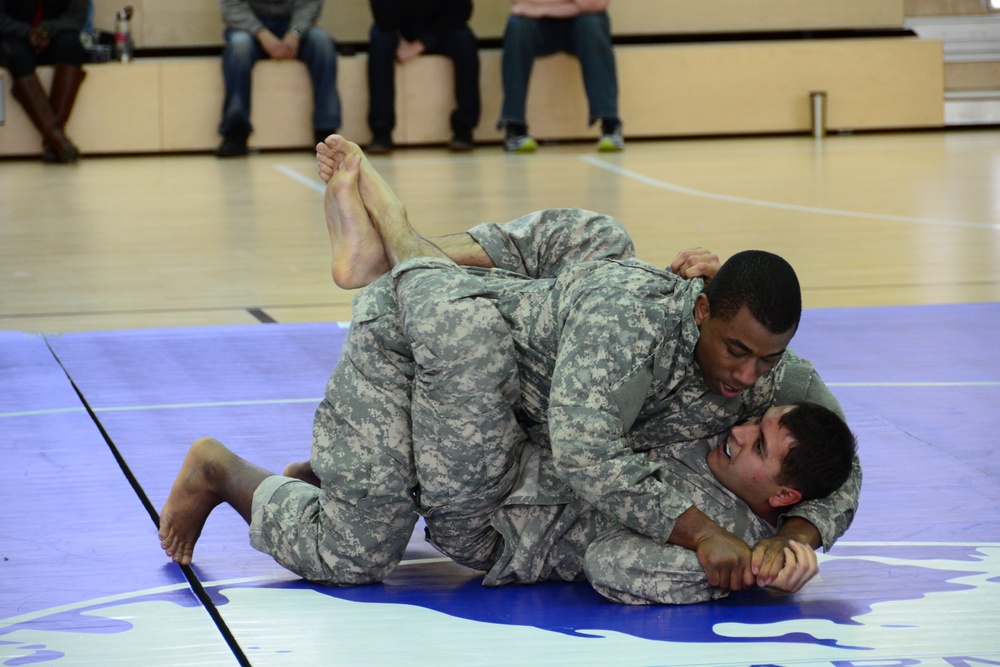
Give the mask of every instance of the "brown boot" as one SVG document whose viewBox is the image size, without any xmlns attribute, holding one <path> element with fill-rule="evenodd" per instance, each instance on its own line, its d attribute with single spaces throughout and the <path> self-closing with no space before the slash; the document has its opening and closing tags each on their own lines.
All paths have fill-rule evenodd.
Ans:
<svg viewBox="0 0 1000 667">
<path fill-rule="evenodd" d="M 16 79 L 13 83 L 12 90 L 14 97 L 18 99 L 33 123 L 42 135 L 45 145 L 50 147 L 56 160 L 61 163 L 75 162 L 79 155 L 78 149 L 72 144 L 59 127 L 57 118 L 44 91 L 35 73 Z"/>
<path fill-rule="evenodd" d="M 86 75 L 82 68 L 73 65 L 57 64 L 54 68 L 54 72 L 51 90 L 49 95 L 50 105 L 56 117 L 57 126 L 65 135 L 65 128 L 73 108 L 81 84 Z M 44 159 L 51 162 L 58 162 L 55 150 L 46 142 L 44 146 Z"/>
</svg>

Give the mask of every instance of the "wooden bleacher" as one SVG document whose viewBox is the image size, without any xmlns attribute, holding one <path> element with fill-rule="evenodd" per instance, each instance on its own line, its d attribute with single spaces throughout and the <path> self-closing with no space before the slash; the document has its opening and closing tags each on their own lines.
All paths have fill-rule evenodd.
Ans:
<svg viewBox="0 0 1000 667">
<path fill-rule="evenodd" d="M 903 0 L 796 0 L 716 0 L 709 11 L 695 0 L 613 0 L 612 13 L 620 87 L 620 105 L 627 138 L 807 132 L 811 125 L 810 91 L 824 90 L 828 97 L 828 128 L 835 131 L 941 127 L 943 123 L 943 65 L 941 41 L 903 36 Z M 215 149 L 222 98 L 221 67 L 218 56 L 222 27 L 217 4 L 196 0 L 141 0 L 135 4 L 133 31 L 140 57 L 130 64 L 92 64 L 67 131 L 86 154 L 204 151 Z M 304 66 L 299 63 L 264 61 L 255 68 L 252 148 L 305 148 L 311 144 L 311 91 Z M 399 145 L 443 143 L 449 138 L 448 114 L 453 104 L 450 62 L 430 55 L 397 70 L 397 128 L 393 137 Z M 586 127 L 587 107 L 577 62 L 568 56 L 558 55 L 537 61 L 529 95 L 528 121 L 536 138 L 570 140 L 596 138 L 597 128 Z M 363 143 L 370 137 L 366 125 L 367 95 L 364 45 L 371 19 L 366 2 L 328 0 L 321 21 L 347 51 L 339 59 L 338 85 L 344 109 L 342 133 Z M 481 51 L 483 116 L 474 138 L 485 143 L 502 139 L 495 127 L 501 100 L 499 43 L 510 1 L 478 0 L 472 27 L 489 47 Z M 39 137 L 11 95 L 9 77 L 5 72 L 6 122 L 0 129 L 0 156 L 40 154 Z M 123 2 L 96 1 L 96 27 L 110 31 L 114 13 Z"/>
</svg>

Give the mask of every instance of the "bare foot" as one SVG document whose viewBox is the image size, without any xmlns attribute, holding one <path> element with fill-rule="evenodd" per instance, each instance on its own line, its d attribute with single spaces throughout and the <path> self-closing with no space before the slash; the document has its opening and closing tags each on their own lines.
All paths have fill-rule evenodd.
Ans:
<svg viewBox="0 0 1000 667">
<path fill-rule="evenodd" d="M 181 565 L 189 565 L 192 561 L 194 547 L 212 510 L 222 502 L 222 498 L 216 493 L 211 469 L 222 455 L 230 453 L 221 443 L 208 437 L 197 441 L 190 447 L 160 515 L 159 535 L 161 546 L 170 558 Z"/>
<path fill-rule="evenodd" d="M 328 183 L 336 170 L 342 156 L 335 153 L 333 149 L 324 142 L 319 142 L 316 147 L 316 153 L 318 174 L 324 183 Z"/>
<path fill-rule="evenodd" d="M 377 230 L 385 221 L 406 220 L 406 209 L 388 184 L 371 164 L 360 147 L 356 144 L 339 135 L 330 135 L 324 142 L 332 151 L 343 159 L 352 154 L 360 159 L 360 176 L 358 182 L 361 198 Z"/>
<path fill-rule="evenodd" d="M 358 145 L 339 135 L 330 135 L 325 141 L 326 145 L 333 149 L 334 161 L 340 161 L 341 169 L 345 164 L 357 162 L 359 166 L 359 176 L 357 180 L 359 195 L 371 223 L 381 238 L 383 251 L 388 263 L 387 269 L 410 257 L 449 257 L 440 248 L 417 233 L 409 223 L 405 207 L 389 186 L 371 164 Z M 333 178 L 337 177 L 336 171 Z"/>
<path fill-rule="evenodd" d="M 321 487 L 321 482 L 312 469 L 310 460 L 309 461 L 294 462 L 287 465 L 283 472 L 283 476 L 300 480 L 316 486 L 317 488 Z"/>
<path fill-rule="evenodd" d="M 381 236 L 373 224 L 361 199 L 358 188 L 360 156 L 341 154 L 330 158 L 336 165 L 327 184 L 324 199 L 324 209 L 333 252 L 332 273 L 334 283 L 345 289 L 353 289 L 365 286 L 387 272 L 389 268 Z"/>
</svg>

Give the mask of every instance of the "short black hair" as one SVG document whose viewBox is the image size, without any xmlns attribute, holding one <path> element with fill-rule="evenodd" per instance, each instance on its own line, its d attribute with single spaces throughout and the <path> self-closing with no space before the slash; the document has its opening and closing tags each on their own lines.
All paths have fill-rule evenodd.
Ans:
<svg viewBox="0 0 1000 667">
<path fill-rule="evenodd" d="M 710 306 L 710 316 L 726 321 L 734 317 L 743 306 L 747 307 L 752 316 L 773 334 L 781 334 L 797 328 L 801 316 L 802 304 L 800 285 L 795 271 L 787 261 L 775 254 L 759 250 L 746 250 L 736 254 L 726 261 L 704 290 Z"/>
<path fill-rule="evenodd" d="M 787 429 L 795 441 L 783 459 L 781 469 L 776 480 L 779 484 L 798 490 L 802 495 L 802 501 L 825 497 L 839 488 L 850 477 L 857 448 L 856 437 L 841 417 L 827 408 L 813 403 L 802 403 L 784 414 L 779 420 L 779 424 Z"/>
</svg>

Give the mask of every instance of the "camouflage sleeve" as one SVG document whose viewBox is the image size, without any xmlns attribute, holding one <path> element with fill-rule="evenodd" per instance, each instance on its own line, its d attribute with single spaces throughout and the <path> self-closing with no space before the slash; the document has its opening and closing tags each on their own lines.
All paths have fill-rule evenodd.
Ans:
<svg viewBox="0 0 1000 667">
<path fill-rule="evenodd" d="M 631 259 L 635 253 L 633 242 L 622 224 L 613 217 L 580 209 L 549 209 L 532 213 L 507 223 L 482 223 L 467 232 L 484 248 L 496 267 L 536 278 L 544 278 L 556 276 L 567 264 L 602 259 Z"/>
<path fill-rule="evenodd" d="M 820 533 L 825 551 L 829 551 L 837 539 L 844 534 L 851 524 L 857 509 L 862 479 L 862 472 L 859 459 L 855 456 L 853 469 L 850 477 L 837 491 L 825 498 L 802 503 L 782 517 L 782 521 L 791 516 L 799 516 L 813 524 Z M 844 413 L 839 403 L 809 362 L 800 358 L 788 350 L 785 362 L 787 366 L 774 397 L 774 405 L 808 402 L 820 404 L 832 410 L 846 420 Z"/>
<path fill-rule="evenodd" d="M 604 286 L 590 279 L 572 290 L 560 306 L 560 317 L 564 319 L 553 377 L 548 416 L 553 459 L 557 473 L 578 495 L 607 515 L 643 534 L 666 540 L 672 532 L 677 518 L 693 503 L 669 483 L 669 476 L 663 466 L 632 450 L 626 436 L 626 422 L 615 398 L 615 388 L 638 373 L 646 372 L 657 339 L 656 332 L 663 331 L 665 319 L 671 315 L 663 303 L 630 297 L 621 284 L 626 274 L 611 271 Z"/>
</svg>

